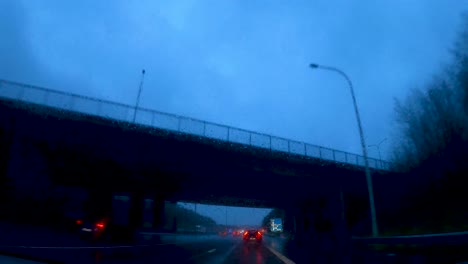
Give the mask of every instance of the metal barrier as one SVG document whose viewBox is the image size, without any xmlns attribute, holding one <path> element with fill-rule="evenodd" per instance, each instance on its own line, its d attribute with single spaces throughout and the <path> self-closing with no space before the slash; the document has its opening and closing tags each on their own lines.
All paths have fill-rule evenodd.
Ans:
<svg viewBox="0 0 468 264">
<path fill-rule="evenodd" d="M 301 142 L 223 125 L 143 108 L 138 108 L 128 105 L 54 90 L 0 79 L 0 97 L 57 108 L 70 111 L 107 118 L 115 120 L 184 133 L 229 142 L 242 144 L 248 146 L 257 147 L 274 151 L 331 161 L 342 164 L 350 164 L 364 167 L 364 157 L 359 155 Z M 391 171 L 391 163 L 369 157 L 369 168 Z M 135 113 L 135 121 L 133 119 Z"/>
</svg>

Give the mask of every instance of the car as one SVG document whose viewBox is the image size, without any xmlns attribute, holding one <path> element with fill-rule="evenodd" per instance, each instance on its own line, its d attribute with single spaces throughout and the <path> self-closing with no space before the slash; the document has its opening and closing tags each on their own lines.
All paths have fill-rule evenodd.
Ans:
<svg viewBox="0 0 468 264">
<path fill-rule="evenodd" d="M 244 232 L 243 237 L 243 241 L 246 243 L 252 242 L 261 243 L 263 239 L 262 233 L 258 230 L 248 230 Z"/>
<path fill-rule="evenodd" d="M 100 217 L 98 218 L 82 219 L 78 219 L 74 222 L 77 225 L 80 236 L 83 240 L 100 241 L 105 239 L 108 237 L 110 226 L 110 218 L 106 217 Z"/>
</svg>

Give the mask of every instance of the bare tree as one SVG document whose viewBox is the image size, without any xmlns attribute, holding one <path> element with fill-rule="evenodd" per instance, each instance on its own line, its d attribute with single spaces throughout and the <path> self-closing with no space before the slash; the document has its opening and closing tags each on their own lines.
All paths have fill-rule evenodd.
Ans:
<svg viewBox="0 0 468 264">
<path fill-rule="evenodd" d="M 399 212 L 406 219 L 412 219 L 409 224 L 411 228 L 423 226 L 435 230 L 448 227 L 455 228 L 462 226 L 468 219 L 468 206 L 463 198 L 465 192 L 462 187 L 468 173 L 468 163 L 466 159 L 468 155 L 468 12 L 463 17 L 463 27 L 452 50 L 452 61 L 444 70 L 436 75 L 428 84 L 411 90 L 405 101 L 396 100 L 395 105 L 396 119 L 400 135 L 399 144 L 394 147 L 394 164 L 399 164 L 401 169 L 405 170 L 412 177 L 416 177 L 417 183 L 407 195 L 405 201 L 408 205 L 405 211 Z"/>
<path fill-rule="evenodd" d="M 397 120 L 401 134 L 400 145 L 395 147 L 394 154 L 395 163 L 402 164 L 407 169 L 417 167 L 427 160 L 444 152 L 453 141 L 459 139 L 463 141 L 468 140 L 468 41 L 468 31 L 465 26 L 452 50 L 453 58 L 452 63 L 447 66 L 445 71 L 439 74 L 427 85 L 419 89 L 412 89 L 410 93 L 404 102 L 396 100 L 395 109 Z M 468 27 L 468 13 L 464 18 L 464 24 Z"/>
</svg>

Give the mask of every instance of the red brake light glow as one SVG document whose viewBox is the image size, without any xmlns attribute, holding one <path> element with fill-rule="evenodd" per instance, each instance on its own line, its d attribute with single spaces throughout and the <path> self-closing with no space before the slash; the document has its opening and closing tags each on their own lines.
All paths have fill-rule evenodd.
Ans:
<svg viewBox="0 0 468 264">
<path fill-rule="evenodd" d="M 97 222 L 96 227 L 100 228 L 104 228 L 104 224 L 102 223 L 98 223 Z"/>
<path fill-rule="evenodd" d="M 79 225 L 80 225 L 82 224 L 82 220 L 78 219 L 77 221 L 76 219 L 76 224 Z"/>
<path fill-rule="evenodd" d="M 247 236 L 248 234 L 247 230 L 245 233 L 244 231 L 244 236 Z"/>
</svg>

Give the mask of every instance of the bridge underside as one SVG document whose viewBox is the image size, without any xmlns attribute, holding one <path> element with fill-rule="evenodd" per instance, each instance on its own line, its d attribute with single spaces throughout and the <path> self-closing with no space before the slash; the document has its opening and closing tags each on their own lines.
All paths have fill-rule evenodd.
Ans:
<svg viewBox="0 0 468 264">
<path fill-rule="evenodd" d="M 147 193 L 159 193 L 172 200 L 199 201 L 204 203 L 243 206 L 275 207 L 299 199 L 305 195 L 322 195 L 330 188 L 335 188 L 339 181 L 355 190 L 364 188 L 363 173 L 358 168 L 340 165 L 314 159 L 306 159 L 281 153 L 213 140 L 151 128 L 137 127 L 100 118 L 75 114 L 37 106 L 30 112 L 32 105 L 1 101 L 0 108 L 1 116 L 0 127 L 25 144 L 38 148 L 46 158 L 50 171 L 50 176 L 53 181 L 62 184 L 89 188 L 96 187 L 110 191 L 139 191 Z"/>
</svg>

